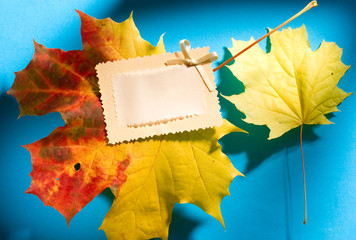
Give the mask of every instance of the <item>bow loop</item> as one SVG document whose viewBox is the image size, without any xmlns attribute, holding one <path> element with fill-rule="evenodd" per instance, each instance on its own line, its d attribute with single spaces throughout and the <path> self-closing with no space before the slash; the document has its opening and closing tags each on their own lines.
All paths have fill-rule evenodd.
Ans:
<svg viewBox="0 0 356 240">
<path fill-rule="evenodd" d="M 181 50 L 185 59 L 191 59 L 190 55 L 189 54 L 189 53 L 191 49 L 191 47 L 190 42 L 186 39 L 182 39 L 184 40 L 181 40 L 179 45 L 180 45 Z"/>
</svg>

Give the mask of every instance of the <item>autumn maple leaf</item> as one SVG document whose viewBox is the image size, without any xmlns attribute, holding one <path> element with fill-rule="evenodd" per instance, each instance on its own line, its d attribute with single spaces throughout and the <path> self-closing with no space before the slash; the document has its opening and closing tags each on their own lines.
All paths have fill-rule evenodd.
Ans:
<svg viewBox="0 0 356 240">
<path fill-rule="evenodd" d="M 301 126 L 300 133 L 301 152 L 303 168 L 305 211 L 304 225 L 307 221 L 307 209 L 305 175 L 302 141 L 303 124 L 331 124 L 325 115 L 337 111 L 337 107 L 349 94 L 336 86 L 349 67 L 341 62 L 342 50 L 334 43 L 323 42 L 315 52 L 311 50 L 305 26 L 296 29 L 289 28 L 270 35 L 271 51 L 267 54 L 259 46 L 254 46 L 248 51 L 237 58 L 235 63 L 228 67 L 232 72 L 245 86 L 245 91 L 239 95 L 225 96 L 227 100 L 231 101 L 236 107 L 246 115 L 244 121 L 258 125 L 266 125 L 270 130 L 269 139 L 277 138 L 292 129 Z M 233 54 L 240 51 L 255 41 L 251 38 L 249 42 L 233 40 L 233 46 L 230 50 Z"/>
<path fill-rule="evenodd" d="M 244 83 L 245 91 L 238 95 L 224 96 L 246 115 L 244 121 L 259 125 L 267 125 L 271 131 L 269 139 L 277 138 L 289 130 L 304 124 L 327 124 L 331 123 L 324 115 L 338 110 L 337 106 L 352 93 L 346 93 L 336 86 L 340 79 L 349 68 L 341 62 L 342 50 L 334 43 L 323 42 L 315 52 L 311 50 L 305 26 L 295 29 L 289 28 L 275 33 L 270 36 L 271 46 L 271 52 L 265 53 L 260 47 L 255 46 L 237 58 L 235 63 L 229 67 L 233 74 Z M 233 47 L 229 50 L 235 54 L 255 40 L 251 39 L 247 42 L 233 40 Z"/>
<path fill-rule="evenodd" d="M 17 72 L 13 86 L 8 93 L 16 97 L 20 106 L 20 115 L 42 115 L 52 112 L 59 112 L 65 122 L 65 126 L 57 128 L 47 137 L 25 146 L 31 154 L 33 169 L 31 173 L 32 183 L 27 192 L 37 195 L 45 204 L 53 207 L 63 214 L 68 223 L 83 207 L 106 188 L 110 187 L 116 198 L 101 227 L 110 239 L 147 239 L 157 237 L 168 239 L 168 228 L 171 218 L 172 210 L 175 203 L 193 203 L 223 223 L 219 206 L 222 198 L 228 194 L 228 187 L 235 176 L 241 175 L 222 152 L 218 140 L 229 132 L 242 131 L 226 121 L 222 127 L 151 138 L 128 143 L 108 145 L 106 140 L 105 125 L 95 69 L 97 63 L 130 58 L 166 52 L 161 38 L 156 48 L 142 39 L 131 17 L 122 23 L 116 23 L 110 19 L 98 20 L 78 11 L 82 22 L 81 29 L 83 45 L 83 51 L 63 51 L 59 49 L 49 49 L 35 42 L 35 53 L 32 60 L 24 70 Z"/>
</svg>

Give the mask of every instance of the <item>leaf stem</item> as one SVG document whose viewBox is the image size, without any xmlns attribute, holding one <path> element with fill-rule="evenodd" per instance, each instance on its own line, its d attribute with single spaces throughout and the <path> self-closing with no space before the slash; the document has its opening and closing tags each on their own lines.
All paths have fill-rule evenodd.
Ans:
<svg viewBox="0 0 356 240">
<path fill-rule="evenodd" d="M 301 155 L 302 159 L 303 173 L 304 190 L 304 196 L 305 212 L 305 216 L 304 223 L 306 226 L 307 220 L 307 205 L 306 190 L 306 186 L 305 173 L 304 160 L 303 151 L 302 140 L 303 124 L 301 124 L 300 133 L 300 139 Z"/>
<path fill-rule="evenodd" d="M 302 14 L 314 7 L 318 6 L 317 1 L 311 1 L 308 5 L 299 12 L 280 25 L 251 44 L 229 59 L 221 64 L 212 71 L 214 72 L 218 70 L 227 64 L 240 55 L 252 47 L 259 42 L 284 26 Z"/>
</svg>

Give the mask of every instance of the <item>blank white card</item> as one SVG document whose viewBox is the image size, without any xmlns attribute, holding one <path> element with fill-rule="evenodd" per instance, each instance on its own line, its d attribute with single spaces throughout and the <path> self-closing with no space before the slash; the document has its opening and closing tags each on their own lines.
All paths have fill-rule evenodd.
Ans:
<svg viewBox="0 0 356 240">
<path fill-rule="evenodd" d="M 101 96 L 100 97 L 102 104 L 108 143 L 113 144 L 169 134 L 181 133 L 220 126 L 223 122 L 212 69 L 211 62 L 202 63 L 198 66 L 187 67 L 183 65 L 166 66 L 167 61 L 185 58 L 181 52 L 177 52 L 113 61 L 98 64 L 96 68 Z M 190 54 L 192 58 L 196 59 L 209 53 L 209 47 L 191 49 Z"/>
<path fill-rule="evenodd" d="M 136 71 L 131 72 L 117 73 L 113 76 L 112 81 L 114 99 L 116 107 L 117 118 L 120 126 L 142 126 L 148 124 L 155 124 L 171 120 L 181 119 L 186 117 L 195 116 L 202 114 L 206 111 L 206 104 L 204 98 L 204 92 L 202 88 L 205 87 L 201 77 L 195 67 L 187 67 L 184 65 L 176 65 Z"/>
</svg>

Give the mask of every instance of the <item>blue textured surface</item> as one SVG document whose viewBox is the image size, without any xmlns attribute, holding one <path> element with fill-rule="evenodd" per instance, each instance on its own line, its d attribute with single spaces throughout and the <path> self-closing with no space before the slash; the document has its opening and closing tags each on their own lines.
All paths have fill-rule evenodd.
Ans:
<svg viewBox="0 0 356 240">
<path fill-rule="evenodd" d="M 31 171 L 30 154 L 19 145 L 28 144 L 48 135 L 56 127 L 64 124 L 58 113 L 40 117 L 26 116 L 18 120 L 18 104 L 14 98 L 5 94 L 14 80 L 13 72 L 21 70 L 29 63 L 34 52 L 32 39 L 51 48 L 61 48 L 65 50 L 81 49 L 80 22 L 74 8 L 98 18 L 110 17 L 117 21 L 123 21 L 134 9 L 134 19 L 143 37 L 155 45 L 161 34 L 165 33 L 165 43 L 167 51 L 178 51 L 178 41 L 184 38 L 189 39 L 193 47 L 210 46 L 213 51 L 217 51 L 221 59 L 228 56 L 224 47 L 231 47 L 231 37 L 247 41 L 252 34 L 256 39 L 264 34 L 266 27 L 274 27 L 302 8 L 308 1 L 218 1 L 208 0 L 203 2 L 195 0 L 152 1 L 136 0 L 124 1 L 106 0 L 96 1 L 75 0 L 35 1 L 2 0 L 0 10 L 0 86 L 1 90 L 0 107 L 0 157 L 0 181 L 1 185 L 0 208 L 0 239 L 106 239 L 104 232 L 97 230 L 110 206 L 113 197 L 107 191 L 91 201 L 72 221 L 69 230 L 64 219 L 54 208 L 46 207 L 36 196 L 23 193 L 31 184 L 31 179 L 28 175 Z M 302 168 L 300 155 L 298 130 L 291 131 L 277 140 L 267 141 L 268 129 L 263 126 L 251 126 L 240 121 L 242 115 L 223 99 L 222 106 L 226 117 L 239 126 L 250 131 L 250 135 L 233 134 L 222 139 L 223 148 L 237 168 L 245 174 L 247 178 L 237 177 L 230 186 L 231 195 L 222 200 L 222 213 L 225 220 L 226 230 L 214 219 L 195 206 L 188 204 L 175 207 L 170 232 L 170 239 L 333 239 L 356 239 L 356 110 L 356 98 L 354 94 L 338 107 L 341 111 L 330 116 L 335 125 L 306 127 L 304 148 L 308 198 L 308 226 L 302 225 L 304 214 Z M 316 49 L 323 39 L 335 42 L 345 50 L 342 59 L 346 65 L 355 64 L 355 42 L 356 33 L 355 4 L 351 1 L 336 1 L 327 0 L 319 2 L 319 6 L 299 18 L 289 25 L 295 28 L 304 23 L 307 28 L 312 48 Z M 228 70 L 224 69 L 216 73 L 217 80 L 225 82 L 225 86 L 218 89 L 224 94 L 233 94 L 233 88 L 239 88 Z M 355 70 L 352 66 L 338 85 L 348 92 L 355 92 Z M 259 45 L 265 47 L 265 41 Z"/>
</svg>

